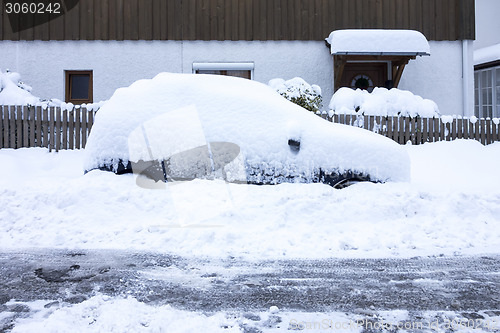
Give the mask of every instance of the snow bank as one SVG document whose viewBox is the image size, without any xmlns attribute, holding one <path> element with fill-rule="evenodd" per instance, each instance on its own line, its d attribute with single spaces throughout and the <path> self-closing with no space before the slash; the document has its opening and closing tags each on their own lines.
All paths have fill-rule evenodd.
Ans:
<svg viewBox="0 0 500 333">
<path fill-rule="evenodd" d="M 237 145 L 240 149 L 239 160 L 243 161 L 244 167 L 253 172 L 249 177 L 251 182 L 260 182 L 267 178 L 287 180 L 289 176 L 298 176 L 304 181 L 311 181 L 318 170 L 343 172 L 347 170 L 370 174 L 376 181 L 408 181 L 409 171 L 408 157 L 401 147 L 391 140 L 362 129 L 328 122 L 281 97 L 270 87 L 254 81 L 224 76 L 162 73 L 152 79 L 137 81 L 129 87 L 118 89 L 111 98 L 99 111 L 86 146 L 86 156 L 84 167 L 86 171 L 106 167 L 118 171 L 120 160 L 124 163 L 167 159 L 188 149 L 202 146 L 210 142 L 227 142 Z M 300 140 L 300 152 L 292 151 L 287 143 L 291 139 Z"/>
<path fill-rule="evenodd" d="M 405 116 L 436 117 L 440 116 L 437 104 L 431 100 L 423 98 L 408 91 L 393 88 L 389 90 L 381 87 L 375 87 L 371 93 L 365 90 L 342 87 L 333 95 L 329 107 L 335 114 L 358 114 L 384 116 Z"/>
<path fill-rule="evenodd" d="M 457 333 L 475 332 L 479 333 L 497 331 L 500 326 L 500 318 L 498 311 L 478 310 L 473 311 L 483 319 L 471 321 L 469 313 L 461 311 L 426 311 L 354 309 L 350 311 L 334 311 L 308 312 L 297 310 L 281 310 L 274 306 L 266 311 L 230 309 L 207 314 L 200 311 L 178 310 L 169 305 L 156 305 L 146 304 L 130 296 L 126 298 L 97 295 L 79 304 L 59 304 L 46 307 L 51 301 L 20 302 L 16 301 L 7 302 L 7 306 L 18 306 L 31 309 L 31 313 L 25 313 L 21 316 L 12 313 L 13 328 L 12 333 L 42 332 L 46 333 L 67 332 L 166 332 L 171 333 L 195 332 L 216 333 L 249 332 L 270 333 L 295 331 L 308 332 L 328 332 L 359 333 L 368 331 L 375 332 L 410 332 L 402 328 L 417 328 L 413 332 L 422 331 L 440 333 L 450 332 L 450 327 Z M 397 282 L 408 284 L 417 284 L 418 280 L 413 281 L 405 279 Z"/>
<path fill-rule="evenodd" d="M 142 303 L 131 297 L 125 299 L 115 298 L 101 295 L 93 297 L 79 304 L 68 307 L 45 309 L 39 305 L 40 301 L 31 305 L 40 313 L 34 318 L 19 321 L 11 333 L 20 332 L 26 333 L 33 332 L 91 332 L 164 332 L 189 333 L 202 331 L 207 333 L 216 332 L 241 332 L 240 327 L 235 319 L 227 318 L 222 312 L 211 316 L 200 313 L 178 310 L 168 306 L 156 307 Z"/>
<path fill-rule="evenodd" d="M 474 63 L 474 65 L 478 65 L 500 60 L 500 43 L 491 46 L 479 49 L 474 51 L 473 59 Z"/>
<path fill-rule="evenodd" d="M 130 296 L 126 298 L 97 295 L 79 304 L 73 305 L 53 305 L 47 308 L 42 307 L 50 301 L 19 302 L 13 301 L 6 303 L 10 306 L 28 307 L 32 312 L 13 316 L 14 327 L 11 333 L 26 333 L 43 331 L 45 333 L 68 332 L 170 332 L 174 333 L 193 332 L 219 333 L 246 332 L 274 333 L 295 331 L 314 332 L 326 331 L 347 333 L 400 331 L 409 332 L 403 328 L 419 327 L 411 332 L 420 331 L 442 333 L 449 332 L 452 326 L 454 332 L 463 333 L 472 331 L 477 333 L 497 331 L 500 326 L 500 317 L 497 311 L 480 310 L 473 311 L 483 319 L 470 322 L 470 313 L 450 311 L 423 311 L 354 309 L 350 311 L 337 311 L 307 312 L 298 310 L 258 311 L 252 310 L 248 311 L 233 309 L 207 314 L 197 311 L 178 310 L 169 305 L 157 306 L 143 303 Z M 416 281 L 404 280 L 400 283 L 416 283 Z"/>
<path fill-rule="evenodd" d="M 372 29 L 355 29 L 351 30 L 337 30 L 332 32 L 326 40 L 331 46 L 331 54 L 407 54 L 430 55 L 430 47 L 424 35 L 418 31 L 408 30 L 394 30 Z"/>
<path fill-rule="evenodd" d="M 413 146 L 401 146 L 409 153 L 412 166 L 411 183 L 357 184 L 339 191 L 323 184 L 283 184 L 275 186 L 261 186 L 230 184 L 220 181 L 200 180 L 169 186 L 162 190 L 145 189 L 137 186 L 135 177 L 96 170 L 83 176 L 81 168 L 85 152 L 77 150 L 48 153 L 47 149 L 37 148 L 0 150 L 0 206 L 0 243 L 4 249 L 31 247 L 44 248 L 123 249 L 157 251 L 185 256 L 240 257 L 251 259 L 354 257 L 407 257 L 427 255 L 439 255 L 497 253 L 500 236 L 500 174 L 476 171 L 500 164 L 500 143 L 484 146 L 474 140 L 458 140 Z"/>
</svg>

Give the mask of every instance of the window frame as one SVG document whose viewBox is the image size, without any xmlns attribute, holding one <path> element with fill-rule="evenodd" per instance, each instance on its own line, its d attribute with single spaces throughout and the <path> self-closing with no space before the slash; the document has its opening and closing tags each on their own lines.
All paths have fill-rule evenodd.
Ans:
<svg viewBox="0 0 500 333">
<path fill-rule="evenodd" d="M 495 67 L 490 67 L 478 69 L 474 70 L 474 91 L 475 95 L 474 110 L 474 115 L 478 118 L 500 118 L 500 104 L 496 104 L 499 98 L 497 95 L 500 85 L 497 85 L 500 80 L 498 76 L 500 70 L 500 66 L 493 66 Z M 491 103 L 485 103 L 483 96 L 483 91 L 491 93 Z M 482 80 L 487 78 L 488 74 L 491 74 L 490 82 L 486 83 L 489 85 L 485 87 Z M 488 115 L 485 116 L 484 108 L 491 107 L 491 117 Z"/>
<path fill-rule="evenodd" d="M 84 104 L 93 103 L 93 70 L 65 70 L 65 102 L 69 103 L 70 102 L 74 104 Z M 71 84 L 71 75 L 89 75 L 88 98 L 86 99 L 72 99 L 71 96 L 72 89 Z"/>
<path fill-rule="evenodd" d="M 254 76 L 255 62 L 193 62 L 192 71 L 193 74 L 204 74 L 198 71 L 250 71 L 250 80 L 254 80 Z"/>
</svg>

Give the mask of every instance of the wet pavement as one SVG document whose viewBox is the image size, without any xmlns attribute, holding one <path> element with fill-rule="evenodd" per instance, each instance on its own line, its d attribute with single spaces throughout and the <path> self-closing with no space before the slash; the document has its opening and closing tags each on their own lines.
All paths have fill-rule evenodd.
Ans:
<svg viewBox="0 0 500 333">
<path fill-rule="evenodd" d="M 19 305 L 17 309 L 5 304 L 12 300 L 23 302 L 38 300 L 47 300 L 47 306 L 54 304 L 74 304 L 82 302 L 95 295 L 102 294 L 112 296 L 132 296 L 142 302 L 154 305 L 169 304 L 180 309 L 209 312 L 224 311 L 254 312 L 267 310 L 271 306 L 278 306 L 281 310 L 305 312 L 342 312 L 359 314 L 395 310 L 410 310 L 414 315 L 426 311 L 454 311 L 466 318 L 477 318 L 489 310 L 492 316 L 500 315 L 500 275 L 500 255 L 485 256 L 419 257 L 407 259 L 350 259 L 249 261 L 236 258 L 215 259 L 182 257 L 165 254 L 111 250 L 71 250 L 37 249 L 29 250 L 3 251 L 0 255 L 0 312 L 18 313 L 24 317 L 29 310 Z M 0 321 L 0 331 L 7 331 L 12 328 L 15 315 Z"/>
</svg>

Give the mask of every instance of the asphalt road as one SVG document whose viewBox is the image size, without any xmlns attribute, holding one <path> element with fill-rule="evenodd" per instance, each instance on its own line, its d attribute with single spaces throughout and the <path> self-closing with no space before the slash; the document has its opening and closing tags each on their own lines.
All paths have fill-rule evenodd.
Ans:
<svg viewBox="0 0 500 333">
<path fill-rule="evenodd" d="M 389 310 L 434 311 L 447 310 L 473 314 L 481 310 L 500 310 L 500 256 L 452 257 L 420 257 L 408 259 L 337 259 L 315 260 L 274 260 L 254 262 L 233 258 L 213 259 L 178 257 L 166 254 L 109 250 L 38 250 L 6 251 L 0 254 L 0 313 L 6 311 L 23 313 L 26 309 L 12 309 L 6 303 L 13 299 L 18 301 L 51 300 L 57 303 L 76 304 L 98 294 L 104 294 L 112 296 L 132 296 L 143 302 L 156 305 L 170 304 L 175 307 L 188 310 L 215 311 L 237 310 L 242 311 L 261 311 L 275 305 L 281 309 L 293 311 L 322 312 L 340 311 L 354 313 L 366 311 Z M 12 326 L 12 318 L 0 322 L 0 331 L 8 331 Z"/>
</svg>

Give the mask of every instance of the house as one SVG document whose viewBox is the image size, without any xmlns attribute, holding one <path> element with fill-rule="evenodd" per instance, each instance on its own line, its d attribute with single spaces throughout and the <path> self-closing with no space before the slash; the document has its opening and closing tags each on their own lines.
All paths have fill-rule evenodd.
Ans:
<svg viewBox="0 0 500 333">
<path fill-rule="evenodd" d="M 279 77 L 287 79 L 298 76 L 322 87 L 324 99 L 328 100 L 338 87 L 366 81 L 374 85 L 395 85 L 436 102 L 443 114 L 473 115 L 473 41 L 475 37 L 474 0 L 181 0 L 56 0 L 50 13 L 22 14 L 22 7 L 8 9 L 5 2 L 0 17 L 0 68 L 18 72 L 32 85 L 37 96 L 57 98 L 75 103 L 82 103 L 108 99 L 117 88 L 128 85 L 141 78 L 150 78 L 163 71 L 187 73 L 209 73 L 241 76 L 266 83 L 271 79 Z M 330 45 L 325 42 L 332 32 L 345 29 L 382 29 L 415 30 L 421 32 L 430 45 L 430 52 L 414 52 L 399 54 L 386 54 L 382 50 L 360 55 L 334 54 Z"/>
<path fill-rule="evenodd" d="M 500 11 L 500 2 L 496 0 L 476 0 L 476 12 L 477 38 L 474 44 L 474 70 L 475 116 L 482 118 L 500 118 L 500 36 L 497 31 L 500 31 L 500 20 L 498 20 L 498 14 Z"/>
</svg>

